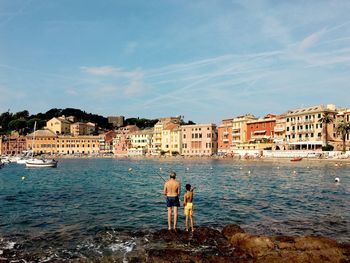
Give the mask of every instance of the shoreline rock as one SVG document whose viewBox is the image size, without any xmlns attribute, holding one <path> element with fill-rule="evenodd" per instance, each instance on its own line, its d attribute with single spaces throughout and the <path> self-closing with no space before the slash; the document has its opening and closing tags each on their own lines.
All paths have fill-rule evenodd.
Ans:
<svg viewBox="0 0 350 263">
<path fill-rule="evenodd" d="M 160 248 L 150 248 L 146 249 L 146 257 L 144 262 L 156 263 L 161 262 L 191 262 L 195 263 L 214 262 L 256 262 L 260 263 L 289 262 L 301 263 L 308 262 L 312 263 L 327 262 L 341 263 L 350 262 L 350 244 L 341 244 L 334 240 L 325 237 L 317 236 L 304 236 L 300 237 L 282 236 L 262 236 L 250 235 L 237 225 L 231 224 L 224 227 L 221 232 L 217 230 L 209 228 L 197 228 L 194 233 L 190 233 L 182 231 L 175 232 L 164 230 L 156 232 L 153 236 L 154 242 L 161 241 L 166 241 L 166 247 Z"/>
</svg>

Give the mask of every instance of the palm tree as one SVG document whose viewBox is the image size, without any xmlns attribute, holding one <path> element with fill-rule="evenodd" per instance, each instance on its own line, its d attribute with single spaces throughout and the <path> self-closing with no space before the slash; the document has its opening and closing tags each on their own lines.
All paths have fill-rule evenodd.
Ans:
<svg viewBox="0 0 350 263">
<path fill-rule="evenodd" d="M 332 123 L 333 121 L 333 117 L 327 112 L 326 111 L 323 115 L 323 117 L 319 119 L 319 123 L 320 121 L 323 125 L 323 126 L 325 133 L 325 146 L 329 145 L 328 144 L 328 124 Z"/>
<path fill-rule="evenodd" d="M 350 123 L 344 120 L 339 123 L 338 122 L 337 128 L 337 132 L 341 137 L 343 144 L 343 152 L 347 151 L 346 150 L 346 137 L 350 132 Z"/>
</svg>

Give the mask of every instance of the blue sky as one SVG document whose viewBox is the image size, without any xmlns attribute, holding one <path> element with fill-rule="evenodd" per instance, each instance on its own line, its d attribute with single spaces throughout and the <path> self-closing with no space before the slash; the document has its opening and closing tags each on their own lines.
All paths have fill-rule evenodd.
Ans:
<svg viewBox="0 0 350 263">
<path fill-rule="evenodd" d="M 181 115 L 197 123 L 220 123 L 222 119 L 248 113 L 262 116 L 268 113 L 278 114 L 297 107 L 331 103 L 350 108 L 350 1 L 345 0 L 273 1 L 216 1 L 160 0 L 156 1 L 74 0 L 0 0 L 0 112 L 28 110 L 32 113 L 45 112 L 50 109 L 71 107 L 106 116 L 113 115 L 152 118 Z"/>
</svg>

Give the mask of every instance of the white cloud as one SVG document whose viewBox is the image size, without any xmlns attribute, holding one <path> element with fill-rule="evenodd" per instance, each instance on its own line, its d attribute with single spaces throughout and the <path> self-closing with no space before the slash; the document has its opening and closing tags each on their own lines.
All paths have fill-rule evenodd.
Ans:
<svg viewBox="0 0 350 263">
<path fill-rule="evenodd" d="M 310 48 L 315 45 L 326 32 L 327 32 L 325 28 L 320 31 L 316 32 L 315 32 L 308 36 L 302 40 L 299 46 L 299 51 L 304 51 Z"/>
</svg>

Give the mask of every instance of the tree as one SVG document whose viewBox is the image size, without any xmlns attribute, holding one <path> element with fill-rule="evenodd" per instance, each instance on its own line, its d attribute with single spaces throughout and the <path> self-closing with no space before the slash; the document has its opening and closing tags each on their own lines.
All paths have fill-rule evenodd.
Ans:
<svg viewBox="0 0 350 263">
<path fill-rule="evenodd" d="M 8 125 L 9 129 L 18 131 L 21 135 L 22 134 L 24 129 L 27 127 L 27 121 L 23 118 L 19 118 L 21 119 L 17 119 L 10 121 Z"/>
<path fill-rule="evenodd" d="M 319 119 L 319 123 L 320 121 L 323 125 L 323 128 L 325 132 L 325 136 L 324 145 L 328 145 L 328 124 L 332 123 L 333 121 L 333 117 L 327 112 L 326 111 L 323 115 L 323 117 Z"/>
<path fill-rule="evenodd" d="M 27 119 L 29 116 L 29 112 L 27 110 L 23 110 L 23 111 L 18 112 L 13 115 L 13 119 L 21 119 L 19 118 Z"/>
<path fill-rule="evenodd" d="M 339 123 L 338 124 L 336 128 L 337 129 L 337 133 L 341 136 L 342 142 L 342 151 L 345 152 L 346 150 L 346 138 L 347 136 L 350 132 L 350 123 L 344 120 Z"/>
</svg>

